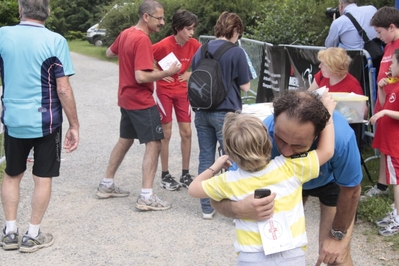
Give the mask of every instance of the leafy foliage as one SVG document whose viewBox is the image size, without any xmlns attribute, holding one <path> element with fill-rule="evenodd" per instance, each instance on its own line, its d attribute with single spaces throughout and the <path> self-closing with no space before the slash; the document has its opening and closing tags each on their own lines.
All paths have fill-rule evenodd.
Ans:
<svg viewBox="0 0 399 266">
<path fill-rule="evenodd" d="M 8 25 L 9 26 L 18 24 L 19 22 L 18 4 L 17 1 L 2 1 L 1 5 L 0 6 L 0 27 Z"/>
<path fill-rule="evenodd" d="M 97 23 L 104 14 L 102 10 L 104 6 L 108 5 L 112 0 L 73 0 L 69 1 L 59 0 L 50 1 L 51 12 L 50 16 L 46 22 L 48 28 L 65 36 L 69 30 L 75 31 L 79 31 L 86 32 L 87 29 L 94 24 Z"/>
</svg>

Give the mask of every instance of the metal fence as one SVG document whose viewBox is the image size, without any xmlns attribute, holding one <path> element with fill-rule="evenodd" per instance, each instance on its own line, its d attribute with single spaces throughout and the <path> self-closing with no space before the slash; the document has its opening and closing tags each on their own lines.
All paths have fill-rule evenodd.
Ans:
<svg viewBox="0 0 399 266">
<path fill-rule="evenodd" d="M 327 47 L 291 45 L 276 45 L 264 42 L 243 38 L 238 41 L 238 45 L 244 49 L 248 55 L 257 74 L 257 78 L 251 82 L 251 90 L 247 93 L 243 93 L 243 99 L 256 99 L 257 102 L 263 102 L 270 101 L 284 90 L 291 89 L 301 89 L 306 90 L 310 85 L 313 80 L 314 74 L 319 71 L 317 57 L 317 52 Z M 372 63 L 369 53 L 363 49 L 357 50 L 347 50 L 348 54 L 352 57 L 354 62 L 349 72 L 357 78 L 362 85 L 365 94 L 368 98 L 369 114 L 371 117 L 374 113 L 374 107 L 376 99 L 376 71 Z M 289 51 L 296 50 L 299 55 L 299 60 L 305 60 L 308 68 L 294 73 L 290 73 L 295 63 Z M 375 126 L 366 123 L 365 135 L 374 138 Z M 198 40 L 202 43 L 214 39 L 214 36 L 207 36 L 201 35 Z M 375 149 L 375 155 L 364 160 L 366 161 L 379 157 L 379 152 Z M 312 54 L 310 58 L 306 58 L 305 54 Z M 267 91 L 268 96 L 263 95 Z M 286 63 L 288 66 L 281 66 Z M 297 85 L 302 82 L 302 86 Z"/>
</svg>

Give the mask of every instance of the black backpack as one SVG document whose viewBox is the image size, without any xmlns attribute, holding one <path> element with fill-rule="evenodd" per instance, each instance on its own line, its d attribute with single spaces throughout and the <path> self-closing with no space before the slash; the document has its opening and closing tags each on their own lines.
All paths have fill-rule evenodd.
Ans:
<svg viewBox="0 0 399 266">
<path fill-rule="evenodd" d="M 201 48 L 201 58 L 196 69 L 192 73 L 188 81 L 188 96 L 190 101 L 191 107 L 195 109 L 212 110 L 216 109 L 225 99 L 231 86 L 231 82 L 227 90 L 224 88 L 222 74 L 222 70 L 218 60 L 228 49 L 237 46 L 228 41 L 223 44 L 212 55 L 208 50 L 208 43 L 205 43 Z"/>
</svg>

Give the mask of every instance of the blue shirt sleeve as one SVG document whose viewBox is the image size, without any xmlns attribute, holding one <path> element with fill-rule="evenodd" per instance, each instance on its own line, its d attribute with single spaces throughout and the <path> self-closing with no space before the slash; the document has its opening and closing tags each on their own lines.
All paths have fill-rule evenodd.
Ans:
<svg viewBox="0 0 399 266">
<path fill-rule="evenodd" d="M 339 27 L 340 21 L 338 20 L 334 20 L 331 25 L 330 28 L 329 33 L 325 41 L 325 44 L 326 48 L 333 47 L 338 47 L 339 43 Z"/>
</svg>

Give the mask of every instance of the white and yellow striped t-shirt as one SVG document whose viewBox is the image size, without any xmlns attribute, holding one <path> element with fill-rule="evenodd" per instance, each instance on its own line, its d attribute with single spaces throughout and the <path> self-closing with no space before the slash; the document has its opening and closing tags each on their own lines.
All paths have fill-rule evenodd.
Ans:
<svg viewBox="0 0 399 266">
<path fill-rule="evenodd" d="M 318 176 L 319 174 L 319 163 L 316 151 L 311 151 L 295 158 L 291 158 L 282 156 L 275 157 L 264 169 L 257 172 L 248 172 L 238 168 L 236 171 L 229 171 L 202 182 L 202 186 L 206 194 L 212 199 L 219 201 L 225 199 L 229 199 L 233 201 L 240 201 L 259 188 L 267 188 L 276 193 L 274 212 L 285 212 L 287 220 L 289 224 L 295 247 L 304 247 L 307 243 L 307 238 L 305 228 L 305 224 L 304 211 L 302 201 L 302 184 Z M 263 248 L 257 222 L 253 220 L 241 219 L 236 219 L 236 231 L 237 239 L 234 245 L 237 252 L 263 252 Z"/>
</svg>

